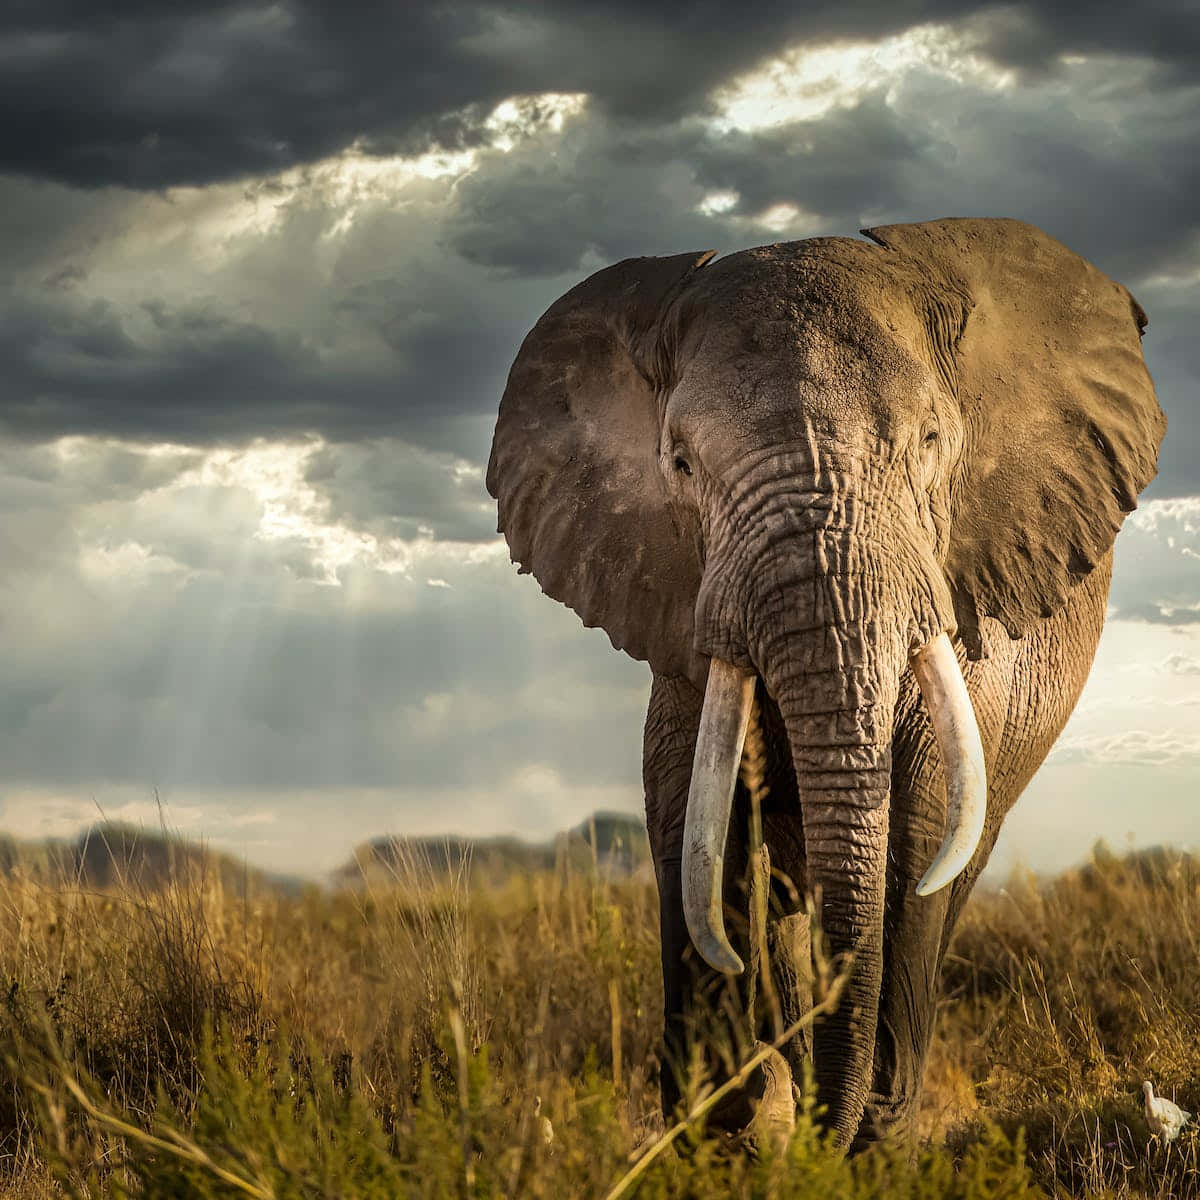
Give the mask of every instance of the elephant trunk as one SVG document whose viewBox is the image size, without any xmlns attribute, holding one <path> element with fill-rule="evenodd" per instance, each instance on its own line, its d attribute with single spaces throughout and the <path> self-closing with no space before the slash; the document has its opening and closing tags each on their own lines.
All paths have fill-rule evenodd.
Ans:
<svg viewBox="0 0 1200 1200">
<path fill-rule="evenodd" d="M 838 1005 L 814 1030 L 814 1067 L 820 1098 L 827 1106 L 827 1121 L 842 1144 L 848 1144 L 858 1127 L 872 1081 L 875 1038 L 883 970 L 883 933 L 890 790 L 892 721 L 905 654 L 898 638 L 859 621 L 795 635 L 768 670 L 767 687 L 778 705 L 788 733 L 799 798 L 807 865 L 807 890 L 817 906 L 820 927 L 831 956 L 851 973 Z"/>
<path fill-rule="evenodd" d="M 898 554 L 895 541 L 834 524 L 828 513 L 818 526 L 792 532 L 792 550 L 761 558 L 743 601 L 744 651 L 737 666 L 716 653 L 712 658 L 685 826 L 684 859 L 685 916 L 698 951 L 717 969 L 736 974 L 743 966 L 728 943 L 721 917 L 722 854 L 753 684 L 745 662 L 755 665 L 785 722 L 797 784 L 808 872 L 807 891 L 819 901 L 819 921 L 830 952 L 851 961 L 851 974 L 838 1007 L 814 1032 L 815 1068 L 819 1091 L 839 1140 L 847 1144 L 856 1132 L 870 1088 L 883 966 L 883 937 L 893 721 L 901 674 L 910 661 L 929 707 L 947 772 L 948 820 L 945 844 L 921 885 L 923 895 L 949 882 L 970 861 L 982 827 L 986 787 L 975 719 L 947 636 L 949 601 L 941 575 L 920 550 Z M 705 605 L 710 613 L 731 595 L 728 573 Z"/>
</svg>

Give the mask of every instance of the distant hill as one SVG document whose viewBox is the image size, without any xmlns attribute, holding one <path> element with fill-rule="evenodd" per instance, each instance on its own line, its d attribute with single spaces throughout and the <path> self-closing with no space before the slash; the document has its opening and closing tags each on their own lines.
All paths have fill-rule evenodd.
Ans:
<svg viewBox="0 0 1200 1200">
<path fill-rule="evenodd" d="M 209 878 L 218 878 L 226 888 L 267 887 L 298 892 L 305 882 L 295 877 L 274 874 L 249 866 L 232 856 L 161 830 L 153 831 L 124 823 L 107 822 L 94 825 L 71 839 L 20 840 L 0 833 L 0 873 L 10 874 L 18 868 L 54 884 L 72 883 L 98 889 L 124 884 L 145 889 L 156 889 L 185 871 L 202 870 Z"/>
<path fill-rule="evenodd" d="M 468 861 L 472 881 L 498 885 L 514 874 L 553 869 L 565 862 L 582 870 L 595 866 L 610 877 L 628 877 L 650 866 L 650 851 L 643 818 L 625 813 L 598 812 L 576 826 L 542 842 L 530 842 L 510 836 L 469 838 L 453 835 L 412 837 L 388 836 L 376 838 L 356 848 L 349 862 L 333 873 L 333 882 L 340 886 L 355 886 L 378 877 L 444 876 L 456 873 Z"/>
<path fill-rule="evenodd" d="M 370 880 L 441 878 L 458 872 L 467 862 L 472 881 L 488 885 L 501 884 L 515 874 L 551 870 L 564 864 L 583 871 L 595 866 L 611 878 L 625 878 L 650 868 L 649 846 L 642 817 L 623 813 L 597 812 L 585 821 L 540 843 L 510 837 L 466 838 L 452 835 L 419 837 L 383 836 L 358 846 L 348 862 L 330 874 L 327 881 L 336 887 L 357 887 Z M 0 876 L 21 870 L 51 884 L 73 884 L 100 889 L 126 884 L 140 888 L 155 889 L 183 872 L 200 869 L 230 889 L 269 887 L 295 893 L 306 885 L 301 878 L 267 872 L 211 848 L 164 831 L 110 822 L 95 825 L 71 839 L 20 840 L 0 833 Z"/>
</svg>

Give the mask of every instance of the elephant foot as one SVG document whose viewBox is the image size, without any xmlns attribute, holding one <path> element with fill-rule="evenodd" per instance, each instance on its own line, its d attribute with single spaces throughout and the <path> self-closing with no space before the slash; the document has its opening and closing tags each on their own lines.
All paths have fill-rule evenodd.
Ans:
<svg viewBox="0 0 1200 1200">
<path fill-rule="evenodd" d="M 918 1097 L 912 1095 L 893 1097 L 872 1093 L 869 1097 L 857 1132 L 850 1146 L 851 1154 L 883 1141 L 916 1145 Z"/>
<path fill-rule="evenodd" d="M 708 1118 L 708 1127 L 721 1133 L 731 1145 L 760 1155 L 769 1150 L 778 1155 L 785 1150 L 795 1126 L 795 1099 L 792 1073 L 787 1061 L 780 1052 L 772 1050 L 744 1087 L 716 1106 Z M 763 1043 L 756 1043 L 754 1048 L 757 1053 L 764 1048 Z"/>
</svg>

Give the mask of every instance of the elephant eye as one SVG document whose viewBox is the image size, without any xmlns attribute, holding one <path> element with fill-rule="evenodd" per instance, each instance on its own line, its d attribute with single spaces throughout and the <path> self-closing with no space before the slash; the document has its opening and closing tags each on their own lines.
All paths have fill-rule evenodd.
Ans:
<svg viewBox="0 0 1200 1200">
<path fill-rule="evenodd" d="M 919 451 L 921 468 L 926 478 L 927 482 L 931 482 L 935 474 L 939 455 L 938 445 L 939 437 L 938 430 L 934 427 L 927 429 L 922 438 Z"/>
<path fill-rule="evenodd" d="M 688 462 L 681 456 L 677 455 L 674 460 L 674 467 L 688 477 L 692 475 L 692 470 Z"/>
</svg>

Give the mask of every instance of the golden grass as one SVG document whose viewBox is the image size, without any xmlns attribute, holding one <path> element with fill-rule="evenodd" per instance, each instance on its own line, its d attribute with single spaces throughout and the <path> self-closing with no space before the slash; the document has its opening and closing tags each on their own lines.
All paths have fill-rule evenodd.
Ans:
<svg viewBox="0 0 1200 1200">
<path fill-rule="evenodd" d="M 0 1092 L 0 1194 L 26 1198 L 65 1195 L 320 1196 L 812 1195 L 1189 1197 L 1199 1195 L 1197 1141 L 1191 1130 L 1169 1148 L 1149 1143 L 1138 1091 L 1144 1077 L 1192 1111 L 1200 1107 L 1200 869 L 1172 853 L 1119 860 L 1099 849 L 1089 867 L 1040 885 L 1026 878 L 972 899 L 946 965 L 942 1008 L 922 1109 L 926 1146 L 915 1159 L 887 1150 L 844 1163 L 804 1116 L 784 1157 L 753 1162 L 703 1134 L 703 1111 L 714 1102 L 711 1086 L 691 1090 L 692 1119 L 667 1131 L 658 1112 L 657 1053 L 661 1000 L 653 882 L 611 879 L 564 859 L 556 869 L 473 889 L 467 866 L 448 877 L 400 857 L 392 878 L 361 891 L 282 893 L 187 854 L 165 881 L 94 890 L 20 869 L 0 882 L 0 953 L 5 1074 Z"/>
</svg>

